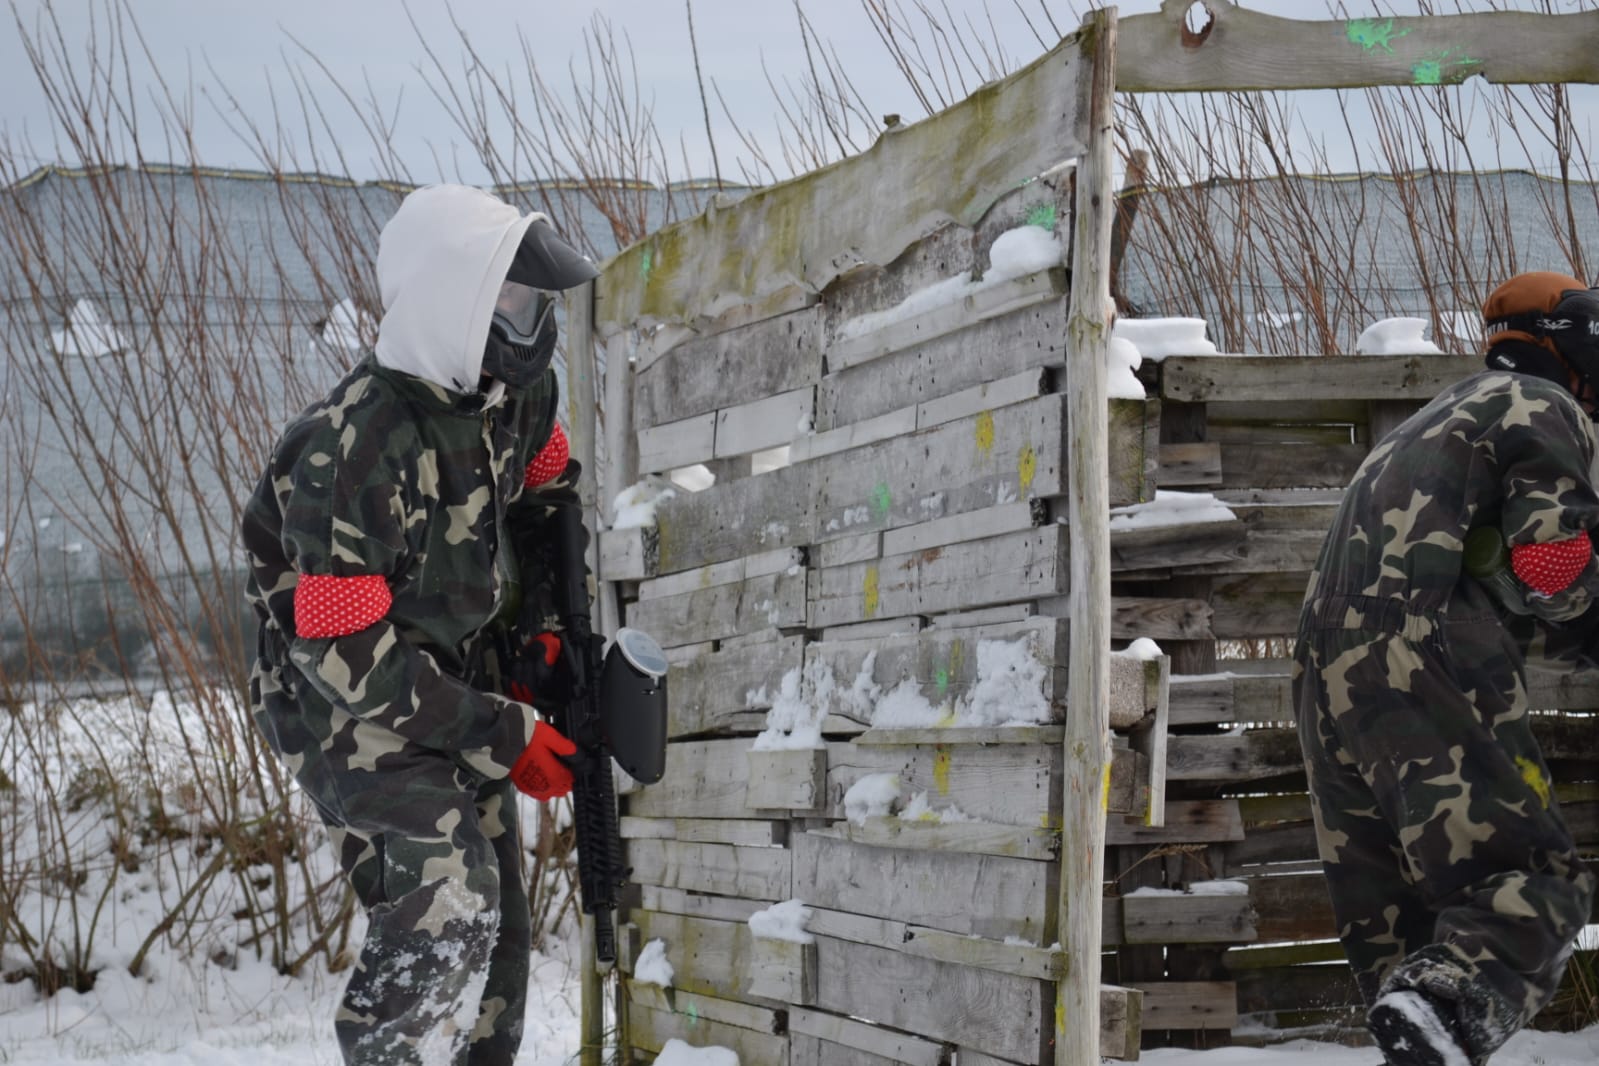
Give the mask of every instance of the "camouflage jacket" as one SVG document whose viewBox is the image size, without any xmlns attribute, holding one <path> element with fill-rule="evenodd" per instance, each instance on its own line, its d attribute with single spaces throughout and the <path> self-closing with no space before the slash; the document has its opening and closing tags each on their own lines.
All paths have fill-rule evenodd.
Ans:
<svg viewBox="0 0 1599 1066">
<path fill-rule="evenodd" d="M 1301 632 L 1314 628 L 1370 628 L 1392 632 L 1429 624 L 1452 610 L 1456 617 L 1489 612 L 1491 602 L 1463 570 L 1462 553 L 1466 533 L 1477 526 L 1497 525 L 1509 545 L 1560 541 L 1599 527 L 1599 499 L 1594 466 L 1599 443 L 1592 421 L 1565 388 L 1540 378 L 1504 372 L 1484 372 L 1447 389 L 1378 444 L 1357 471 L 1334 518 L 1311 579 L 1301 619 Z M 1542 623 L 1568 623 L 1583 615 L 1599 593 L 1599 569 L 1592 561 L 1569 589 L 1533 604 Z M 1520 634 L 1524 647 L 1532 635 Z"/>
<path fill-rule="evenodd" d="M 537 544 L 551 506 L 575 505 L 576 463 L 536 493 L 523 491 L 524 468 L 552 433 L 557 397 L 553 370 L 540 384 L 489 406 L 481 393 L 461 394 L 366 358 L 321 401 L 298 416 L 283 433 L 242 518 L 242 537 L 251 570 L 246 592 L 259 618 L 261 667 L 279 670 L 303 715 L 325 717 L 341 710 L 414 744 L 458 755 L 483 776 L 503 777 L 532 736 L 533 710 L 471 684 L 497 619 L 506 616 L 518 569 L 510 542 Z M 296 634 L 294 593 L 301 574 L 344 576 L 383 575 L 393 601 L 378 622 L 346 636 L 309 640 Z"/>
</svg>

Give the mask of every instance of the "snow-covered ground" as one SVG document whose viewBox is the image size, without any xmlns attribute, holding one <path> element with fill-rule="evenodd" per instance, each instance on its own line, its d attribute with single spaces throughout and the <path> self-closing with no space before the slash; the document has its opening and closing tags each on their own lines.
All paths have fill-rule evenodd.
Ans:
<svg viewBox="0 0 1599 1066">
<path fill-rule="evenodd" d="M 27 985 L 0 985 L 0 1062 L 10 1066 L 53 1066 L 76 1063 L 118 1064 L 122 1066 L 336 1066 L 340 1061 L 330 1028 L 339 983 L 326 975 L 294 979 L 279 977 L 266 964 L 246 963 L 233 972 L 207 966 L 201 980 L 184 964 L 174 964 L 150 982 L 115 973 L 103 973 L 94 991 L 83 996 L 68 991 L 41 1002 Z M 542 957 L 535 960 L 526 1039 L 516 1066 L 562 1066 L 574 1062 L 578 1043 L 576 986 L 566 959 Z M 1169 1049 L 1145 1051 L 1141 1061 L 1159 1066 L 1372 1066 L 1381 1061 L 1376 1051 L 1307 1041 L 1296 1041 L 1263 1049 L 1236 1047 L 1201 1052 Z M 1590 1066 L 1599 1060 L 1598 1025 L 1576 1034 L 1523 1032 L 1491 1060 L 1492 1066 Z M 683 1044 L 659 1061 L 666 1066 L 729 1066 L 738 1061 L 727 1049 L 695 1049 Z"/>
</svg>

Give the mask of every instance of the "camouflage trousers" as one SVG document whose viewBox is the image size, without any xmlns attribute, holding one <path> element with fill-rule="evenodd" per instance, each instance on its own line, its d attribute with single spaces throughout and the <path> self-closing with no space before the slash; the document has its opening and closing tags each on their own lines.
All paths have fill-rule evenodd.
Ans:
<svg viewBox="0 0 1599 1066">
<path fill-rule="evenodd" d="M 1409 987 L 1454 1004 L 1473 1062 L 1481 1062 L 1553 997 L 1574 943 L 1592 909 L 1595 879 L 1578 856 L 1552 791 L 1548 770 L 1531 731 L 1520 652 L 1495 618 L 1445 622 L 1413 616 L 1393 630 L 1306 627 L 1295 650 L 1294 699 L 1318 842 L 1339 935 L 1368 1008 L 1381 993 Z"/>
<path fill-rule="evenodd" d="M 372 735 L 376 731 L 308 696 L 304 708 L 270 680 L 273 671 L 256 671 L 257 719 L 322 815 L 342 867 L 368 918 L 367 933 L 334 1022 L 339 1045 L 348 1066 L 510 1066 L 521 1043 L 530 969 L 531 919 L 522 873 L 515 789 L 507 780 L 485 781 L 444 754 Z"/>
</svg>

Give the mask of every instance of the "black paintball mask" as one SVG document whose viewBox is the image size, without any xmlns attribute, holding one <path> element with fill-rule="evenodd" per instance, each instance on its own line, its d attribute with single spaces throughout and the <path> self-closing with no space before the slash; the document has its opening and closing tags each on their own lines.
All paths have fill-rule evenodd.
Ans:
<svg viewBox="0 0 1599 1066">
<path fill-rule="evenodd" d="M 549 366 L 555 350 L 558 333 L 555 317 L 555 293 L 581 284 L 599 275 L 593 263 L 560 237 L 546 221 L 536 218 L 526 229 L 496 300 L 483 357 L 482 372 L 515 390 L 533 386 Z"/>
<path fill-rule="evenodd" d="M 1488 367 L 1530 373 L 1566 385 L 1566 369 L 1577 375 L 1579 395 L 1599 396 L 1599 288 L 1564 289 L 1549 311 L 1500 315 L 1487 321 L 1485 331 L 1491 337 L 1512 331 L 1532 337 L 1535 343 L 1491 347 L 1486 359 Z M 1554 351 L 1536 342 L 1546 339 Z M 1593 416 L 1599 421 L 1599 410 Z"/>
</svg>

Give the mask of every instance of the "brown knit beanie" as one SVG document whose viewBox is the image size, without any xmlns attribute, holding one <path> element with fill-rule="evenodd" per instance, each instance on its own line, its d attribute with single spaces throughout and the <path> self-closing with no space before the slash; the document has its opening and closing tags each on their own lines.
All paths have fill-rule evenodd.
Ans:
<svg viewBox="0 0 1599 1066">
<path fill-rule="evenodd" d="M 1587 289 L 1587 284 L 1567 274 L 1544 271 L 1521 273 L 1504 282 L 1489 295 L 1482 308 L 1485 324 L 1516 314 L 1549 312 L 1567 291 Z M 1550 338 L 1515 329 L 1506 329 L 1486 335 L 1486 349 L 1504 340 L 1519 340 L 1538 344 L 1552 351 L 1556 350 Z"/>
</svg>

